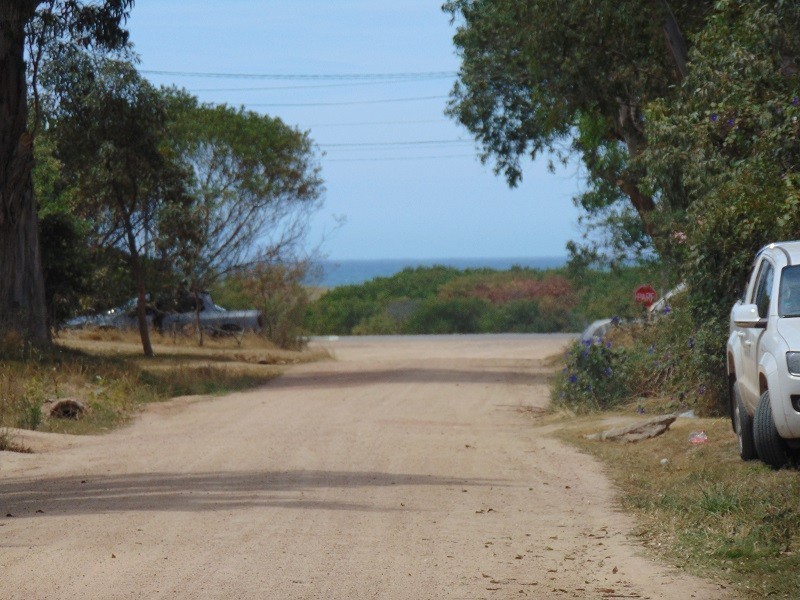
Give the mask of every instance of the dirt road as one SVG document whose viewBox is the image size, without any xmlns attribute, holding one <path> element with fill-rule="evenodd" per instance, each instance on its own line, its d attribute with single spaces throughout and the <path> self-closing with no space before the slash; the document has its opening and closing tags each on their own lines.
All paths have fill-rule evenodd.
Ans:
<svg viewBox="0 0 800 600">
<path fill-rule="evenodd" d="M 43 451 L 32 455 L 0 453 L 0 597 L 7 599 L 181 598 L 268 599 L 314 599 L 723 598 L 724 589 L 647 561 L 627 536 L 630 521 L 615 509 L 615 496 L 596 462 L 541 434 L 535 415 L 548 401 L 544 358 L 557 352 L 567 339 L 562 336 L 468 336 L 447 338 L 345 339 L 325 342 L 337 360 L 297 367 L 262 390 L 211 399 L 181 399 L 151 408 L 131 426 L 108 435 L 81 439 L 37 435 L 32 443 Z"/>
</svg>

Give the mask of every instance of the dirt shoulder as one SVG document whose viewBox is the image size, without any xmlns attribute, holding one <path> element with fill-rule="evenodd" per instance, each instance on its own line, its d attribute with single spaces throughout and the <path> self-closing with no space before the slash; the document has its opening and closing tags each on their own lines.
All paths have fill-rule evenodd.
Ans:
<svg viewBox="0 0 800 600">
<path fill-rule="evenodd" d="M 318 598 L 323 599 L 558 598 L 725 598 L 722 588 L 648 560 L 630 539 L 630 520 L 617 509 L 615 493 L 596 461 L 545 435 L 536 418 L 548 401 L 546 358 L 559 351 L 567 337 L 527 335 L 341 339 L 321 342 L 338 360 L 291 367 L 288 373 L 261 390 L 204 400 L 181 400 L 150 410 L 129 427 L 106 436 L 43 442 L 42 451 L 31 455 L 0 453 L 0 514 L 0 557 L 3 598 Z"/>
</svg>

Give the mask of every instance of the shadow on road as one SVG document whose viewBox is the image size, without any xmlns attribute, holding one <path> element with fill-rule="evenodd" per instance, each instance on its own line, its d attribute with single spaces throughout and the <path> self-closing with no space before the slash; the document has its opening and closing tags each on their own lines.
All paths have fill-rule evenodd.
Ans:
<svg viewBox="0 0 800 600">
<path fill-rule="evenodd" d="M 372 385 L 429 383 L 487 384 L 502 383 L 506 385 L 524 385 L 547 384 L 552 374 L 552 369 L 530 372 L 504 369 L 492 370 L 486 368 L 478 369 L 454 369 L 438 368 L 434 367 L 428 368 L 407 368 L 355 371 L 317 371 L 308 374 L 290 373 L 267 384 L 266 389 L 302 388 L 307 389 L 325 389 L 333 387 L 355 387 Z"/>
<path fill-rule="evenodd" d="M 0 520 L 6 515 L 17 517 L 38 517 L 140 511 L 177 511 L 182 512 L 242 509 L 257 506 L 271 506 L 281 508 L 384 512 L 395 511 L 399 508 L 362 503 L 353 503 L 304 498 L 302 493 L 327 488 L 345 488 L 399 486 L 483 487 L 505 485 L 502 480 L 445 478 L 423 475 L 364 472 L 289 471 L 285 472 L 249 472 L 182 474 L 172 473 L 107 476 L 65 477 L 32 481 L 25 479 L 13 480 L 0 486 Z"/>
</svg>

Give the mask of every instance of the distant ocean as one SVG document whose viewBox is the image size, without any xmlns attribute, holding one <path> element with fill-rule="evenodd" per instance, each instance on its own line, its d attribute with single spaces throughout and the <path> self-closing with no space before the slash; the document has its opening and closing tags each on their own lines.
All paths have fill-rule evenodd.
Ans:
<svg viewBox="0 0 800 600">
<path fill-rule="evenodd" d="M 478 269 L 485 268 L 499 270 L 506 270 L 514 266 L 541 269 L 557 268 L 566 265 L 567 257 L 534 257 L 518 258 L 463 258 L 441 259 L 388 259 L 366 260 L 326 260 L 321 262 L 322 272 L 321 278 L 311 283 L 325 287 L 334 287 L 342 285 L 359 284 L 377 277 L 389 277 L 407 268 L 426 267 L 441 265 L 461 269 Z"/>
</svg>

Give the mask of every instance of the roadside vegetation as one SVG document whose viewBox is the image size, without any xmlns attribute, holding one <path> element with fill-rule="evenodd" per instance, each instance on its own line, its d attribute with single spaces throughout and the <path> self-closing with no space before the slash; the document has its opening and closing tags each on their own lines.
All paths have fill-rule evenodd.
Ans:
<svg viewBox="0 0 800 600">
<path fill-rule="evenodd" d="M 800 482 L 794 470 L 775 471 L 757 461 L 745 463 L 738 458 L 735 438 L 728 419 L 679 419 L 662 436 L 632 444 L 590 441 L 583 436 L 599 431 L 604 420 L 593 416 L 571 419 L 559 433 L 561 438 L 602 460 L 608 473 L 620 491 L 622 507 L 636 516 L 635 535 L 650 552 L 687 571 L 725 583 L 748 598 L 794 598 L 796 594 L 800 564 Z M 705 444 L 692 445 L 688 438 L 695 431 L 704 431 L 709 439 Z M 638 405 L 625 406 L 629 417 Z M 621 413 L 615 412 L 607 416 L 609 421 Z"/>
<path fill-rule="evenodd" d="M 633 402 L 664 413 L 693 410 L 702 415 L 721 415 L 727 412 L 726 379 L 715 375 L 717 358 L 704 350 L 703 332 L 694 327 L 684 294 L 648 318 L 630 322 L 615 316 L 612 327 L 603 337 L 574 343 L 564 355 L 563 365 L 554 382 L 552 400 L 555 405 L 578 413 L 615 408 Z"/>
<path fill-rule="evenodd" d="M 506 332 L 527 333 L 575 332 L 583 329 L 591 321 L 615 314 L 630 318 L 643 312 L 633 302 L 633 291 L 636 285 L 660 275 L 650 266 L 596 270 L 573 265 L 562 269 L 538 270 L 516 267 L 506 271 L 486 269 L 460 270 L 443 266 L 410 268 L 390 277 L 378 278 L 360 285 L 341 286 L 328 291 L 309 305 L 305 319 L 305 330 L 316 335 L 356 335 L 490 333 Z"/>
<path fill-rule="evenodd" d="M 282 350 L 261 336 L 247 335 L 239 342 L 230 337 L 209 339 L 201 349 L 192 338 L 154 335 L 155 358 L 141 357 L 140 341 L 134 332 L 103 331 L 64 332 L 56 344 L 46 351 L 22 344 L 18 339 L 6 338 L 0 348 L 0 449 L 23 450 L 15 445 L 10 429 L 17 429 L 76 434 L 99 433 L 123 424 L 148 403 L 163 401 L 177 396 L 216 395 L 263 385 L 278 375 L 282 365 L 325 359 L 327 355 L 321 352 Z M 85 405 L 86 411 L 76 419 L 48 417 L 49 403 L 66 398 L 75 398 Z"/>
</svg>

